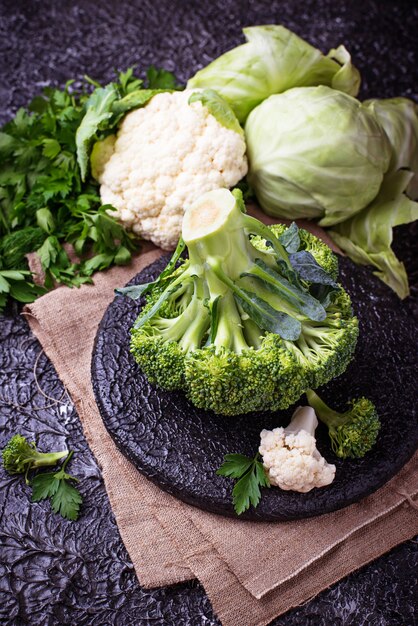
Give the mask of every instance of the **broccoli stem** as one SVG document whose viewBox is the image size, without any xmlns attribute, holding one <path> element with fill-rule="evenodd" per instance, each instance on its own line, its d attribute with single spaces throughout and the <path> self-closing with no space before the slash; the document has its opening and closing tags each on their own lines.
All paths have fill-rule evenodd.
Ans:
<svg viewBox="0 0 418 626">
<path fill-rule="evenodd" d="M 314 409 L 319 419 L 328 426 L 329 429 L 336 432 L 337 428 L 344 425 L 352 419 L 349 411 L 346 413 L 339 413 L 331 408 L 312 390 L 308 389 L 306 393 L 309 405 Z"/>
<path fill-rule="evenodd" d="M 63 451 L 50 453 L 44 453 L 36 452 L 32 464 L 31 463 L 32 468 L 36 468 L 46 466 L 52 466 L 56 464 L 60 460 L 68 455 L 68 449 Z"/>
<path fill-rule="evenodd" d="M 220 262 L 223 270 L 233 281 L 238 279 L 240 274 L 248 270 L 253 263 L 252 252 L 252 247 L 243 226 L 243 220 L 247 217 L 241 211 L 233 195 L 224 188 L 211 193 L 210 199 L 204 196 L 202 202 L 196 202 L 185 214 L 183 222 L 183 238 L 188 248 L 191 272 L 201 277 L 203 266 L 205 270 L 205 280 L 207 280 L 212 300 L 219 295 L 224 295 L 228 290 L 222 283 L 216 280 L 208 266 L 210 258 Z"/>
<path fill-rule="evenodd" d="M 218 305 L 219 315 L 219 321 L 215 337 L 213 343 L 216 347 L 223 347 L 240 354 L 244 350 L 250 348 L 244 336 L 242 320 L 232 293 L 228 292 L 225 296 L 221 298 Z"/>
</svg>

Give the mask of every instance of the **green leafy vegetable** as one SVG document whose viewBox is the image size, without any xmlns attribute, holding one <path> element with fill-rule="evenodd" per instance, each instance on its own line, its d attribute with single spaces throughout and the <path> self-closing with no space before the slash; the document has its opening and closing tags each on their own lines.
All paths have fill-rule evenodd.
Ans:
<svg viewBox="0 0 418 626">
<path fill-rule="evenodd" d="M 240 122 L 244 122 L 252 109 L 273 94 L 277 94 L 298 86 L 326 85 L 355 96 L 358 92 L 360 83 L 359 71 L 351 64 L 351 58 L 344 45 L 332 50 L 326 56 L 292 32 L 280 25 L 251 26 L 243 29 L 247 42 L 225 53 L 200 71 L 188 81 L 187 89 L 210 88 L 219 93 L 231 106 Z"/>
<path fill-rule="evenodd" d="M 392 147 L 392 154 L 388 173 L 395 172 L 401 169 L 407 169 L 413 172 L 413 176 L 409 182 L 405 191 L 410 198 L 418 200 L 418 104 L 406 98 L 392 98 L 390 99 L 380 99 L 368 100 L 363 103 L 372 112 L 383 127 L 388 137 Z"/>
<path fill-rule="evenodd" d="M 78 518 L 80 506 L 82 502 L 82 497 L 79 491 L 75 487 L 71 485 L 71 481 L 78 482 L 78 479 L 65 472 L 65 469 L 73 454 L 72 450 L 59 471 L 55 472 L 39 474 L 35 476 L 32 482 L 33 493 L 32 494 L 32 501 L 37 502 L 45 499 L 50 498 L 53 511 L 60 514 L 64 518 L 74 521 Z"/>
<path fill-rule="evenodd" d="M 376 268 L 375 274 L 403 299 L 409 295 L 408 279 L 404 264 L 398 260 L 391 247 L 394 227 L 412 222 L 418 219 L 418 202 L 411 201 L 403 192 L 408 186 L 414 174 L 406 170 L 400 170 L 386 178 L 377 197 L 369 206 L 349 220 L 335 226 L 332 230 L 328 231 L 330 236 L 341 249 L 355 262 L 361 265 L 370 265 Z"/>
<path fill-rule="evenodd" d="M 196 92 L 191 95 L 188 102 L 191 103 L 200 101 L 202 103 L 221 125 L 238 133 L 243 135 L 243 131 L 233 110 L 231 107 L 218 93 L 211 89 L 206 89 L 200 92 Z"/>
<path fill-rule="evenodd" d="M 184 89 L 182 85 L 178 84 L 176 78 L 174 74 L 164 69 L 159 69 L 152 65 L 146 70 L 147 84 L 147 88 L 153 90 L 179 90 Z"/>
<path fill-rule="evenodd" d="M 248 182 L 255 192 L 260 205 L 269 215 L 291 219 L 304 218 L 320 220 L 320 226 L 330 226 L 350 218 L 368 205 L 378 193 L 391 158 L 391 145 L 385 132 L 370 110 L 353 97 L 325 86 L 292 89 L 281 94 L 271 96 L 251 112 L 245 126 L 245 131 L 249 164 Z"/>
<path fill-rule="evenodd" d="M 298 251 L 300 246 L 300 239 L 298 225 L 294 222 L 292 222 L 288 229 L 279 237 L 279 241 L 284 247 L 288 253 L 294 253 Z"/>
<path fill-rule="evenodd" d="M 259 459 L 259 453 L 252 459 L 241 454 L 226 454 L 224 457 L 224 462 L 216 472 L 219 475 L 228 477 L 234 479 L 238 479 L 233 488 L 232 495 L 235 512 L 240 515 L 252 506 L 257 507 L 261 498 L 260 487 L 270 487 L 270 482 L 262 464 Z"/>
</svg>

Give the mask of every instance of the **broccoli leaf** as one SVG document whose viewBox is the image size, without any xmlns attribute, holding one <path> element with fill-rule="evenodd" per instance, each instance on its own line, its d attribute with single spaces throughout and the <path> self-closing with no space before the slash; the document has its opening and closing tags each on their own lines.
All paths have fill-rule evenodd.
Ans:
<svg viewBox="0 0 418 626">
<path fill-rule="evenodd" d="M 210 306 L 211 318 L 210 332 L 209 333 L 207 344 L 208 345 L 212 344 L 215 340 L 216 334 L 218 329 L 219 319 L 219 303 L 221 296 L 217 296 L 213 301 Z"/>
<path fill-rule="evenodd" d="M 242 308 L 260 328 L 279 335 L 284 339 L 294 341 L 300 336 L 301 330 L 301 325 L 298 320 L 285 313 L 278 311 L 272 307 L 262 299 L 253 293 L 239 288 L 234 285 L 233 291 L 235 296 Z"/>
<path fill-rule="evenodd" d="M 293 285 L 286 279 L 260 259 L 256 259 L 255 264 L 251 272 L 242 274 L 245 276 L 249 276 L 257 278 L 271 292 L 279 296 L 292 305 L 300 312 L 304 314 L 310 319 L 316 321 L 323 321 L 326 317 L 326 312 L 320 302 L 302 288 L 297 286 Z"/>
<path fill-rule="evenodd" d="M 311 253 L 305 250 L 302 250 L 289 254 L 289 258 L 292 266 L 302 279 L 314 284 L 327 285 L 338 289 L 338 285 L 326 271 L 320 266 Z"/>
<path fill-rule="evenodd" d="M 164 303 L 179 287 L 178 283 L 176 286 L 169 285 L 161 294 L 157 300 L 152 307 L 139 317 L 134 324 L 134 328 L 140 328 L 149 320 L 155 315 Z"/>
<path fill-rule="evenodd" d="M 172 273 L 185 248 L 185 244 L 181 236 L 178 243 L 178 244 L 168 264 L 155 281 L 147 283 L 120 288 L 115 289 L 116 295 L 122 295 L 127 296 L 134 300 L 136 300 L 147 293 L 156 286 L 168 278 Z"/>
<path fill-rule="evenodd" d="M 225 454 L 223 463 L 217 471 L 218 475 L 225 476 L 234 479 L 238 479 L 234 486 L 232 493 L 232 498 L 235 511 L 239 516 L 252 505 L 254 508 L 258 505 L 261 498 L 261 494 L 260 487 L 270 487 L 270 482 L 262 464 L 259 460 L 259 453 L 252 459 L 241 454 Z"/>
<path fill-rule="evenodd" d="M 294 221 L 284 232 L 279 238 L 279 240 L 284 247 L 288 253 L 294 253 L 298 251 L 300 246 L 300 239 L 298 226 Z"/>
</svg>

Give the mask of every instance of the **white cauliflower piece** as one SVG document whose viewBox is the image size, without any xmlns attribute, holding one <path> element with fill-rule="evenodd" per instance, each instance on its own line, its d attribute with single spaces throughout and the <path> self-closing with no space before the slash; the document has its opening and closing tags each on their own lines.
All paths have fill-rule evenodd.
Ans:
<svg viewBox="0 0 418 626">
<path fill-rule="evenodd" d="M 322 487 L 330 484 L 334 480 L 336 469 L 335 465 L 328 464 L 316 448 L 316 440 L 314 435 L 318 422 L 314 410 L 309 406 L 297 408 L 292 417 L 290 424 L 285 428 L 276 428 L 271 431 L 267 430 L 261 430 L 261 443 L 259 451 L 263 458 L 263 465 L 267 472 L 271 485 L 279 487 L 284 490 L 290 490 L 305 493 L 316 487 Z"/>
<path fill-rule="evenodd" d="M 95 166 L 98 180 L 101 184 L 100 193 L 103 204 L 112 204 L 117 210 L 111 213 L 129 230 L 165 249 L 175 248 L 180 235 L 183 214 L 199 196 L 208 191 L 218 188 L 232 188 L 247 172 L 246 147 L 244 137 L 236 132 L 222 126 L 201 102 L 187 103 L 194 89 L 180 92 L 156 94 L 146 106 L 128 113 L 122 121 L 112 148 L 111 141 L 106 145 Z"/>
</svg>

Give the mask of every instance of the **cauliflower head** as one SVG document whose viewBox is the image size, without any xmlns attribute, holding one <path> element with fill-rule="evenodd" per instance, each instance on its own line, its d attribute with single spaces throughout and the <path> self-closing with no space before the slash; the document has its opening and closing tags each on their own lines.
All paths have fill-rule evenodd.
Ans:
<svg viewBox="0 0 418 626">
<path fill-rule="evenodd" d="M 145 107 L 132 111 L 124 117 L 115 139 L 106 141 L 101 151 L 96 151 L 95 176 L 101 185 L 100 193 L 103 204 L 111 204 L 117 211 L 112 213 L 127 229 L 165 249 L 173 249 L 179 239 L 183 214 L 202 193 L 218 188 L 232 188 L 248 171 L 244 136 L 221 125 L 201 102 L 187 103 L 194 89 L 180 92 L 156 94 Z"/>
<path fill-rule="evenodd" d="M 278 427 L 272 430 L 262 430 L 259 451 L 263 458 L 263 465 L 267 472 L 271 485 L 279 487 L 284 490 L 290 490 L 305 493 L 316 487 L 322 487 L 331 483 L 334 479 L 336 469 L 335 465 L 328 464 L 316 448 L 316 441 L 314 434 L 318 422 L 314 411 L 309 407 L 297 407 L 291 422 L 287 428 Z"/>
</svg>

